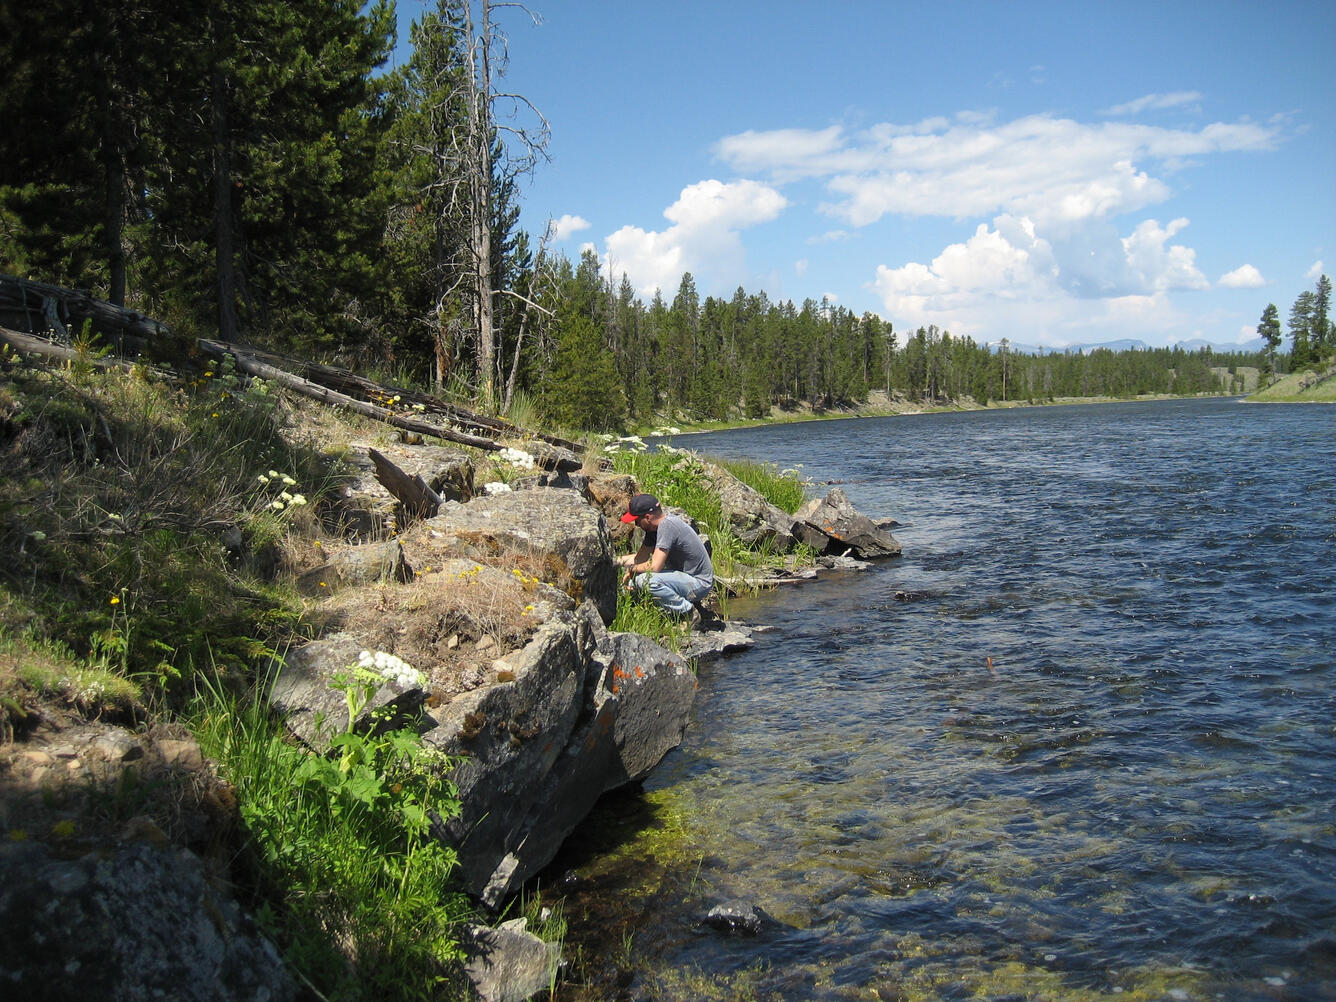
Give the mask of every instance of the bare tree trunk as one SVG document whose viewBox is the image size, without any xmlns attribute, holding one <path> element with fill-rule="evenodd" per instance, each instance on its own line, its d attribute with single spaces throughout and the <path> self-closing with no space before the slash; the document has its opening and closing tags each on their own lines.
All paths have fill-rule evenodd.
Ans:
<svg viewBox="0 0 1336 1002">
<path fill-rule="evenodd" d="M 233 343 L 237 340 L 238 330 L 235 300 L 236 282 L 232 195 L 232 167 L 227 112 L 226 80 L 220 66 L 215 65 L 212 75 L 211 94 L 211 107 L 214 148 L 214 176 L 213 199 L 215 231 L 219 333 L 222 340 Z"/>
<path fill-rule="evenodd" d="M 485 408 L 492 404 L 495 393 L 495 335 L 493 324 L 491 253 L 491 213 L 492 151 L 490 106 L 492 94 L 491 65 L 491 0 L 482 0 L 482 22 L 475 33 L 470 8 L 465 28 L 474 39 L 476 50 L 473 54 L 475 65 L 469 102 L 471 162 L 468 166 L 471 175 L 470 192 L 470 250 L 477 344 L 476 349 L 478 401 Z"/>
<path fill-rule="evenodd" d="M 509 375 L 506 386 L 502 413 L 508 416 L 512 406 L 522 349 L 533 312 L 538 309 L 548 313 L 536 304 L 540 294 L 540 286 L 549 275 L 546 266 L 546 247 L 553 234 L 553 227 L 549 225 L 540 243 L 533 270 L 533 279 L 528 290 L 529 296 L 524 302 Z"/>
</svg>

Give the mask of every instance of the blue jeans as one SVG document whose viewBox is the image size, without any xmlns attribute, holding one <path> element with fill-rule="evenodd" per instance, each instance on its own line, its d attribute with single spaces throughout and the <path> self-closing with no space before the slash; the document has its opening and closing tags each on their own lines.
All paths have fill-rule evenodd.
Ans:
<svg viewBox="0 0 1336 1002">
<path fill-rule="evenodd" d="M 694 603 L 708 596 L 712 586 L 702 583 L 698 578 L 681 571 L 666 571 L 657 573 L 641 573 L 633 579 L 634 587 L 648 590 L 652 599 L 658 607 L 670 613 L 684 615 L 689 614 Z"/>
</svg>

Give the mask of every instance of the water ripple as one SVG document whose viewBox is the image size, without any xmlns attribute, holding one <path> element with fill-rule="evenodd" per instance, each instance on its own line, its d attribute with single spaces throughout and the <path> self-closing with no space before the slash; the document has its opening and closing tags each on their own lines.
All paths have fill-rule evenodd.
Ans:
<svg viewBox="0 0 1336 1002">
<path fill-rule="evenodd" d="M 734 615 L 775 624 L 753 652 L 703 668 L 697 715 L 686 742 L 646 783 L 641 808 L 657 818 L 602 850 L 562 861 L 600 875 L 598 896 L 570 899 L 571 938 L 591 956 L 630 935 L 636 973 L 627 997 L 647 999 L 1092 998 L 1117 992 L 1125 999 L 1336 999 L 1336 658 L 1336 543 L 1318 524 L 1336 510 L 1336 442 L 1330 408 L 1255 408 L 1205 400 L 839 422 L 692 437 L 679 445 L 802 467 L 816 479 L 840 480 L 860 510 L 897 520 L 905 557 L 872 570 L 732 605 Z M 754 941 L 702 935 L 695 919 L 712 904 L 732 897 L 757 901 L 778 923 Z M 590 822 L 599 831 L 627 824 L 626 802 Z"/>
</svg>

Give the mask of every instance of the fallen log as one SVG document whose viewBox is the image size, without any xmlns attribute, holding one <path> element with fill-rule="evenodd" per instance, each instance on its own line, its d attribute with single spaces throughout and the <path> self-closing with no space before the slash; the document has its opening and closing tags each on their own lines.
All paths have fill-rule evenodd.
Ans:
<svg viewBox="0 0 1336 1002">
<path fill-rule="evenodd" d="M 498 451 L 505 447 L 501 443 L 414 418 L 400 415 L 389 409 L 362 401 L 260 361 L 248 352 L 225 343 L 202 339 L 198 342 L 205 353 L 219 360 L 230 357 L 240 370 L 250 375 L 272 381 L 292 391 L 330 405 L 339 406 L 377 419 L 398 428 L 424 435 L 429 435 L 488 451 Z"/>
<path fill-rule="evenodd" d="M 441 499 L 426 483 L 420 475 L 415 474 L 411 476 L 374 448 L 369 448 L 368 453 L 374 465 L 376 478 L 402 505 L 405 512 L 413 517 L 427 519 L 434 517 L 440 509 Z"/>
<path fill-rule="evenodd" d="M 31 330 L 37 329 L 50 330 L 57 339 L 69 341 L 71 328 L 85 320 L 91 320 L 95 331 L 101 334 L 134 339 L 136 351 L 142 351 L 147 341 L 169 332 L 163 324 L 133 310 L 123 308 L 74 290 L 8 275 L 0 275 L 0 314 L 11 323 L 19 323 Z"/>
<path fill-rule="evenodd" d="M 578 453 L 581 448 L 578 444 L 555 435 L 523 429 L 503 419 L 480 414 L 427 393 L 376 382 L 343 368 L 289 358 L 248 348 L 248 353 L 256 358 L 278 366 L 295 368 L 305 378 L 343 393 L 369 400 L 397 398 L 399 403 L 409 406 L 419 405 L 424 414 L 441 414 L 452 423 L 477 432 L 515 438 L 531 437 Z"/>
<path fill-rule="evenodd" d="M 46 359 L 68 363 L 80 361 L 80 352 L 66 345 L 4 327 L 0 327 L 0 341 L 9 345 L 18 352 L 27 355 L 36 355 Z M 84 354 L 83 361 L 100 369 L 106 369 L 115 367 L 128 368 L 134 363 L 116 357 Z"/>
</svg>

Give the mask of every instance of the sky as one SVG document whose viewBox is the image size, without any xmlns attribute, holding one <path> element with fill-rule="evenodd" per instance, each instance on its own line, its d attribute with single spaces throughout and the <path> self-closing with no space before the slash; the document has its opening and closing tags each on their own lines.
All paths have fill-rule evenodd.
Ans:
<svg viewBox="0 0 1336 1002">
<path fill-rule="evenodd" d="M 982 343 L 1064 347 L 1132 338 L 1156 347 L 1200 339 L 1227 346 L 1249 341 L 1267 303 L 1276 303 L 1284 320 L 1295 297 L 1336 265 L 1336 4 L 1295 0 L 977 2 L 790 2 L 786 0 L 532 0 L 539 25 L 517 7 L 496 12 L 510 42 L 504 89 L 525 96 L 550 124 L 549 159 L 521 184 L 522 226 L 537 237 L 553 226 L 552 248 L 575 260 L 590 246 L 618 284 L 624 273 L 646 303 L 658 287 L 669 304 L 689 271 L 701 296 L 765 292 L 772 301 L 822 299 L 910 331 L 931 324 Z M 422 0 L 399 0 L 401 61 L 410 19 L 421 16 Z"/>
</svg>

